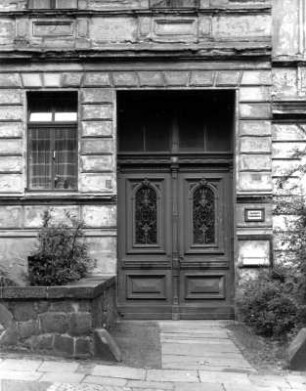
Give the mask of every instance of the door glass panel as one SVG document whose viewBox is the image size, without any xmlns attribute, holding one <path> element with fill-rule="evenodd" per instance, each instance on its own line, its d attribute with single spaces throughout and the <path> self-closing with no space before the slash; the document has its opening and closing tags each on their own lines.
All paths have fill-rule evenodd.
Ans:
<svg viewBox="0 0 306 391">
<path fill-rule="evenodd" d="M 137 190 L 135 198 L 135 239 L 136 244 L 144 245 L 148 245 L 157 244 L 157 198 L 156 191 L 152 187 L 147 184 L 144 184 Z"/>
<path fill-rule="evenodd" d="M 202 245 L 205 244 L 215 244 L 215 198 L 214 193 L 207 185 L 202 185 L 196 189 L 193 195 L 193 243 Z"/>
</svg>

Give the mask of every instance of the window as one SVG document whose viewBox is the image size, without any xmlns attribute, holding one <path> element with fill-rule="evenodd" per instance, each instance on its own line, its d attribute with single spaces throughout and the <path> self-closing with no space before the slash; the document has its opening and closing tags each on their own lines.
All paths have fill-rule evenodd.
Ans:
<svg viewBox="0 0 306 391">
<path fill-rule="evenodd" d="M 76 190 L 77 186 L 77 92 L 28 92 L 28 99 L 28 189 L 40 191 L 71 191 Z"/>
<path fill-rule="evenodd" d="M 150 0 L 150 7 L 153 8 L 159 9 L 160 8 L 175 9 L 194 8 L 198 8 L 199 6 L 199 0 Z"/>
<path fill-rule="evenodd" d="M 31 9 L 76 9 L 77 7 L 77 0 L 29 0 L 28 4 L 28 8 Z"/>
</svg>

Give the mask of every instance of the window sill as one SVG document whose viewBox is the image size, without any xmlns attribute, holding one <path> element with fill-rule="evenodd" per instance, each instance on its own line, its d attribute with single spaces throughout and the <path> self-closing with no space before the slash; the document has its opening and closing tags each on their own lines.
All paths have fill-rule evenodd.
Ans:
<svg viewBox="0 0 306 391">
<path fill-rule="evenodd" d="M 13 204 L 42 203 L 59 203 L 63 204 L 80 203 L 95 203 L 98 201 L 100 202 L 113 204 L 116 203 L 116 194 L 86 193 L 64 192 L 61 193 L 40 192 L 31 192 L 21 195 L 14 195 L 16 194 L 8 195 L 0 195 L 1 203 Z"/>
</svg>

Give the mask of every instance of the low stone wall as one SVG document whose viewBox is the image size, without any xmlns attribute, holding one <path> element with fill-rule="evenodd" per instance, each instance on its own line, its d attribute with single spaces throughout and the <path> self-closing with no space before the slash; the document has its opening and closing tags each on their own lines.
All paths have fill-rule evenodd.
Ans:
<svg viewBox="0 0 306 391">
<path fill-rule="evenodd" d="M 19 350 L 27 350 L 35 352 L 41 352 L 68 357 L 90 357 L 95 355 L 93 332 L 98 328 L 110 329 L 116 318 L 115 293 L 115 278 L 101 279 L 101 277 L 84 279 L 74 284 L 64 286 L 44 287 L 0 287 L 0 347 L 13 348 Z"/>
</svg>

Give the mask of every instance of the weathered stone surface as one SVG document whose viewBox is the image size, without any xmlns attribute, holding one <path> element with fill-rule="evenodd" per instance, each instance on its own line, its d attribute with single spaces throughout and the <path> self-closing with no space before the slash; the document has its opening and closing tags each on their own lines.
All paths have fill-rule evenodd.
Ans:
<svg viewBox="0 0 306 391">
<path fill-rule="evenodd" d="M 93 154 L 91 155 L 104 154 L 106 153 L 111 154 L 114 150 L 114 140 L 109 138 L 101 138 L 93 139 L 95 138 L 92 138 L 88 139 L 83 139 L 82 141 L 81 148 L 82 154 Z"/>
<path fill-rule="evenodd" d="M 90 338 L 77 338 L 75 342 L 75 356 L 92 356 L 93 354 L 92 349 L 93 351 L 91 340 Z"/>
<path fill-rule="evenodd" d="M 0 123 L 0 138 L 10 138 L 21 137 L 23 133 L 23 124 L 20 122 L 4 122 Z"/>
<path fill-rule="evenodd" d="M 10 228 L 15 227 L 17 228 L 21 226 L 22 218 L 22 210 L 21 206 L 0 206 L 0 228 Z"/>
<path fill-rule="evenodd" d="M 112 227 L 116 226 L 116 213 L 117 209 L 115 205 L 104 205 L 100 206 L 88 205 L 84 205 L 83 210 L 83 218 L 85 222 L 87 227 Z"/>
<path fill-rule="evenodd" d="M 18 193 L 23 192 L 23 176 L 19 174 L 0 174 L 0 192 L 5 193 L 7 192 L 12 193 Z"/>
<path fill-rule="evenodd" d="M 165 84 L 162 73 L 157 71 L 143 71 L 138 73 L 139 78 L 140 82 L 140 85 L 145 86 L 162 86 Z"/>
<path fill-rule="evenodd" d="M 17 327 L 15 323 L 11 323 L 9 327 L 3 332 L 0 338 L 0 346 L 14 346 L 17 344 L 18 338 L 18 334 Z"/>
<path fill-rule="evenodd" d="M 101 172 L 114 171 L 114 168 L 115 169 L 113 156 L 107 155 L 103 156 L 103 155 L 99 156 L 82 156 L 81 158 L 82 170 L 84 172 Z M 1 158 L 0 160 L 0 172 L 1 170 Z"/>
<path fill-rule="evenodd" d="M 214 77 L 215 73 L 211 71 L 193 71 L 191 74 L 190 85 L 193 86 L 212 86 L 214 82 Z"/>
<path fill-rule="evenodd" d="M 61 85 L 61 74 L 59 73 L 45 73 L 43 74 L 43 78 L 44 86 L 47 87 L 60 87 Z"/>
<path fill-rule="evenodd" d="M 83 103 L 100 102 L 111 102 L 115 99 L 114 90 L 109 89 L 93 88 L 86 88 L 82 90 L 82 99 Z"/>
<path fill-rule="evenodd" d="M 104 17 L 103 18 L 99 17 L 93 18 L 89 28 L 89 33 L 92 40 L 96 42 L 113 42 L 118 43 L 129 42 L 133 42 L 136 40 L 137 28 L 137 24 L 135 18 L 125 17 Z"/>
<path fill-rule="evenodd" d="M 287 124 L 273 124 L 272 128 L 272 132 L 273 140 L 284 141 L 299 141 L 306 140 L 306 126 L 303 124 L 293 124 L 289 123 Z"/>
<path fill-rule="evenodd" d="M 74 32 L 75 28 L 75 24 L 71 21 L 68 20 L 64 22 L 60 23 L 59 23 L 55 20 L 49 20 L 51 21 L 46 21 L 43 25 L 39 22 L 33 21 L 32 24 L 32 32 L 33 36 L 38 37 L 46 37 L 50 39 L 53 35 L 56 40 L 60 35 L 61 37 L 68 36 L 72 36 Z"/>
<path fill-rule="evenodd" d="M 222 15 L 214 18 L 213 17 L 212 24 L 213 37 L 226 37 L 227 39 L 237 37 L 241 38 L 242 37 L 246 38 L 247 37 L 269 37 L 271 33 L 271 15 L 237 15 L 233 16 L 227 15 Z"/>
<path fill-rule="evenodd" d="M 22 79 L 24 87 L 36 88 L 35 87 L 41 88 L 43 84 L 42 81 L 42 75 L 39 73 L 30 73 L 26 74 L 22 74 Z"/>
<path fill-rule="evenodd" d="M 0 156 L 0 173 L 21 173 L 22 171 L 23 165 L 23 161 L 22 157 L 18 156 Z"/>
<path fill-rule="evenodd" d="M 83 105 L 82 110 L 82 115 L 83 119 L 90 119 L 94 120 L 101 119 L 112 119 L 112 118 L 114 114 L 114 110 L 112 105 L 100 104 L 94 104 L 90 105 L 86 104 L 88 105 Z"/>
<path fill-rule="evenodd" d="M 239 91 L 239 98 L 240 102 L 250 102 L 269 101 L 271 97 L 270 96 L 270 88 L 266 86 L 262 86 L 260 87 L 241 87 Z"/>
<path fill-rule="evenodd" d="M 270 121 L 250 120 L 245 121 L 241 120 L 240 123 L 240 135 L 242 136 L 246 135 L 251 136 L 270 136 L 271 134 L 271 123 Z"/>
<path fill-rule="evenodd" d="M 23 119 L 24 113 L 22 106 L 12 106 L 6 105 L 8 106 L 0 106 L 0 120 L 19 120 Z"/>
<path fill-rule="evenodd" d="M 29 347 L 32 351 L 38 350 L 36 351 L 45 350 L 51 350 L 53 346 L 54 335 L 52 334 L 43 334 L 41 335 L 36 335 L 32 336 L 24 341 L 23 343 L 24 345 Z"/>
<path fill-rule="evenodd" d="M 171 86 L 181 86 L 186 87 L 189 81 L 190 73 L 186 71 L 166 71 L 164 74 L 166 85 Z"/>
<path fill-rule="evenodd" d="M 274 215 L 273 218 L 273 229 L 276 231 L 282 231 L 284 232 L 289 231 L 293 231 L 297 229 L 297 223 L 299 219 L 299 216 L 295 215 Z"/>
<path fill-rule="evenodd" d="M 113 0 L 91 0 L 88 5 L 88 8 L 92 10 L 114 10 L 135 9 L 148 8 L 148 0 L 119 0 L 121 1 Z"/>
<path fill-rule="evenodd" d="M 22 140 L 20 139 L 5 139 L 1 140 L 0 141 L 0 155 L 21 155 L 22 153 Z"/>
<path fill-rule="evenodd" d="M 107 360 L 115 361 L 119 362 L 122 361 L 122 354 L 120 349 L 118 345 L 106 329 L 102 328 L 94 330 L 94 340 L 95 356 Z"/>
<path fill-rule="evenodd" d="M 244 104 L 240 104 L 240 114 L 241 118 L 245 118 L 264 119 L 268 118 L 267 119 L 271 117 L 271 108 L 269 104 L 258 103 L 254 103 L 250 104 L 242 103 Z"/>
<path fill-rule="evenodd" d="M 113 78 L 115 86 L 123 86 L 127 87 L 136 86 L 138 85 L 138 81 L 137 74 L 134 72 L 114 72 L 112 76 L 113 76 Z"/>
<path fill-rule="evenodd" d="M 267 155 L 253 155 L 247 154 L 249 155 L 240 155 L 239 165 L 240 169 L 240 170 L 255 171 L 262 171 L 271 170 L 272 166 L 271 156 Z"/>
<path fill-rule="evenodd" d="M 38 321 L 34 320 L 28 320 L 30 321 L 23 322 L 19 322 L 17 326 L 18 330 L 19 337 L 22 339 L 25 339 L 31 337 L 31 336 L 39 334 L 39 326 Z"/>
<path fill-rule="evenodd" d="M 92 318 L 90 313 L 74 313 L 70 316 L 69 327 L 69 334 L 72 336 L 89 335 L 92 329 Z"/>
<path fill-rule="evenodd" d="M 0 89 L 0 104 L 12 104 L 21 103 L 21 92 L 18 90 L 14 89 Z"/>
<path fill-rule="evenodd" d="M 272 182 L 271 173 L 257 172 L 259 173 L 241 172 L 239 174 L 238 185 L 238 189 L 242 191 L 249 191 L 254 192 L 252 191 L 263 192 L 271 192 L 272 190 Z"/>
<path fill-rule="evenodd" d="M 21 81 L 18 73 L 1 73 L 0 76 L 0 85 L 3 87 L 21 87 Z"/>
<path fill-rule="evenodd" d="M 86 73 L 84 79 L 84 86 L 87 87 L 93 86 L 104 87 L 111 86 L 110 76 L 109 73 L 101 72 L 97 73 L 99 72 L 93 73 Z"/>
<path fill-rule="evenodd" d="M 1 17 L 0 22 L 0 45 L 8 45 L 13 43 L 14 36 L 15 34 L 15 24 L 13 20 Z"/>
<path fill-rule="evenodd" d="M 54 338 L 54 343 L 53 345 L 55 350 L 68 356 L 73 356 L 74 352 L 74 339 L 71 337 L 67 336 L 55 335 Z"/>
<path fill-rule="evenodd" d="M 82 135 L 85 137 L 94 137 L 109 136 L 113 135 L 114 130 L 113 121 L 109 121 L 105 120 L 107 121 L 83 121 L 82 124 Z M 1 132 L 1 127 L 0 130 Z"/>
<path fill-rule="evenodd" d="M 303 156 L 303 155 L 306 150 L 306 139 L 305 142 L 275 142 L 275 140 L 272 144 L 272 152 L 273 158 L 282 159 L 292 159 L 297 158 Z"/>
<path fill-rule="evenodd" d="M 26 321 L 37 318 L 37 315 L 34 307 L 34 303 L 29 302 L 23 303 L 24 302 L 19 302 L 14 305 L 13 313 L 14 315 L 14 319 L 17 321 Z"/>
<path fill-rule="evenodd" d="M 304 371 L 306 368 L 306 328 L 302 328 L 297 335 L 290 345 L 288 349 L 288 354 L 290 366 L 291 369 L 296 370 Z"/>
<path fill-rule="evenodd" d="M 271 152 L 271 145 L 272 147 L 271 138 L 269 137 L 244 137 L 240 139 L 240 152 L 243 153 L 251 152 L 254 153 L 267 152 Z"/>
<path fill-rule="evenodd" d="M 241 72 L 239 71 L 221 71 L 217 73 L 216 85 L 219 86 L 235 86 L 239 85 L 241 76 Z"/>
<path fill-rule="evenodd" d="M 195 41 L 197 35 L 198 19 L 193 17 L 186 17 L 182 15 L 178 17 L 166 16 L 162 18 L 153 18 L 152 22 L 153 24 L 151 31 L 155 41 L 162 42 L 181 42 L 182 40 L 186 42 Z"/>
<path fill-rule="evenodd" d="M 35 205 L 31 205 L 29 206 L 25 206 L 24 211 L 24 226 L 27 228 L 36 228 L 41 227 L 43 214 L 45 210 L 50 209 L 50 204 L 49 206 Z M 53 221 L 63 222 L 68 225 L 72 223 L 68 219 L 67 214 L 68 213 L 72 216 L 78 217 L 78 206 L 56 206 L 58 205 L 52 207 L 51 214 Z"/>
<path fill-rule="evenodd" d="M 57 302 L 53 302 L 49 305 L 49 309 L 47 309 L 51 312 L 61 312 L 65 313 L 74 312 L 74 303 L 66 301 L 55 301 Z"/>
<path fill-rule="evenodd" d="M 292 97 L 297 96 L 298 92 L 298 88 L 297 69 L 295 68 L 290 68 L 286 67 L 285 69 L 273 69 L 273 90 L 277 97 Z"/>
<path fill-rule="evenodd" d="M 69 325 L 69 317 L 64 313 L 53 313 L 49 312 L 51 313 L 47 313 L 39 315 L 39 317 L 41 324 L 42 331 L 45 333 L 54 333 L 65 334 L 68 329 Z"/>
<path fill-rule="evenodd" d="M 267 70 L 263 70 L 259 71 L 256 70 L 252 71 L 247 71 L 243 72 L 242 80 L 241 81 L 241 85 L 271 85 L 272 83 L 271 71 Z"/>
</svg>

